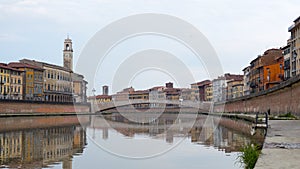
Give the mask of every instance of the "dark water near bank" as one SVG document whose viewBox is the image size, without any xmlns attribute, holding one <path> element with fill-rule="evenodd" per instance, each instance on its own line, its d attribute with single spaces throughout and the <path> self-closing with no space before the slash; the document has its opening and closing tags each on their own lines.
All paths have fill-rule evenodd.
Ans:
<svg viewBox="0 0 300 169">
<path fill-rule="evenodd" d="M 223 168 L 227 169 L 236 168 L 241 168 L 240 164 L 236 164 L 236 159 L 240 149 L 243 145 L 253 143 L 263 145 L 264 130 L 251 130 L 251 125 L 244 122 L 225 119 L 209 118 L 204 116 L 168 114 L 160 115 L 157 119 L 152 116 L 138 116 L 126 115 L 87 116 L 41 117 L 22 117 L 0 118 L 0 164 L 2 168 L 55 168 L 59 169 L 112 168 L 134 168 L 138 169 L 143 168 L 165 168 L 179 169 L 186 168 Z"/>
</svg>

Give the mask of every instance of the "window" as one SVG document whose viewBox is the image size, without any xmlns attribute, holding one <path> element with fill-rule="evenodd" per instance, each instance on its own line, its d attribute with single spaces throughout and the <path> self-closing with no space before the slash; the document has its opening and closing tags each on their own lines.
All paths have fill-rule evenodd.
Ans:
<svg viewBox="0 0 300 169">
<path fill-rule="evenodd" d="M 66 50 L 69 50 L 70 48 L 69 44 L 66 44 Z"/>
</svg>

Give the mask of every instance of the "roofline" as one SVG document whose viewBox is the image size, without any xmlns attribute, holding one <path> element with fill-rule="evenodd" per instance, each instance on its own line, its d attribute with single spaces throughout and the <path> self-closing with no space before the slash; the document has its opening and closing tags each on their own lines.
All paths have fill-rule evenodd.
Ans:
<svg viewBox="0 0 300 169">
<path fill-rule="evenodd" d="M 4 63 L 0 63 L 0 68 L 2 68 L 6 69 L 20 72 L 24 72 L 24 71 L 17 69 L 11 67 Z"/>
<path fill-rule="evenodd" d="M 244 71 L 248 68 L 250 68 L 250 66 L 245 67 L 242 71 Z"/>
<path fill-rule="evenodd" d="M 22 60 L 31 62 L 35 63 L 34 62 L 42 65 L 43 66 L 44 66 L 57 69 L 71 73 L 73 73 L 73 71 L 64 67 L 57 65 L 44 62 L 34 60 L 26 59 L 27 58 L 20 60 L 21 64 L 22 62 L 21 63 Z"/>
<path fill-rule="evenodd" d="M 38 70 L 42 71 L 46 70 L 37 66 L 28 64 L 26 63 L 15 62 L 11 62 L 7 65 L 10 67 L 17 68 L 15 67 L 22 68 L 28 68 L 35 69 Z M 13 64 L 16 64 L 16 66 L 13 66 Z"/>
<path fill-rule="evenodd" d="M 296 18 L 293 22 L 298 22 L 296 21 L 300 20 L 300 16 Z"/>
</svg>

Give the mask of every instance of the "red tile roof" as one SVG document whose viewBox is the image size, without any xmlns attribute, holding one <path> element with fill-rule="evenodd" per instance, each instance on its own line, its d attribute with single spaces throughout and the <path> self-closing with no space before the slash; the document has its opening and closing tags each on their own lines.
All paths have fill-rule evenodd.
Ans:
<svg viewBox="0 0 300 169">
<path fill-rule="evenodd" d="M 205 81 L 201 81 L 196 83 L 190 84 L 193 85 L 202 86 L 211 84 L 211 81 L 209 80 L 203 80 Z"/>
<path fill-rule="evenodd" d="M 22 71 L 9 66 L 8 65 L 4 63 L 0 63 L 0 67 L 6 69 L 15 71 L 24 72 Z"/>
<path fill-rule="evenodd" d="M 29 68 L 39 70 L 43 70 L 43 69 L 37 66 L 32 65 L 25 63 L 16 62 L 12 62 L 7 65 L 14 68 Z"/>
</svg>

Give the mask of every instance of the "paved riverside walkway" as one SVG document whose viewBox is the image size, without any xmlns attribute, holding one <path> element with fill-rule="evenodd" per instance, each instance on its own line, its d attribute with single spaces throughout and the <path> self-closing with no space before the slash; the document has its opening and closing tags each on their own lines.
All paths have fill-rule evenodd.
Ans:
<svg viewBox="0 0 300 169">
<path fill-rule="evenodd" d="M 263 148 L 259 158 L 256 164 L 255 169 L 300 169 L 300 120 L 269 120 L 270 127 L 268 129 L 267 134 Z"/>
</svg>

